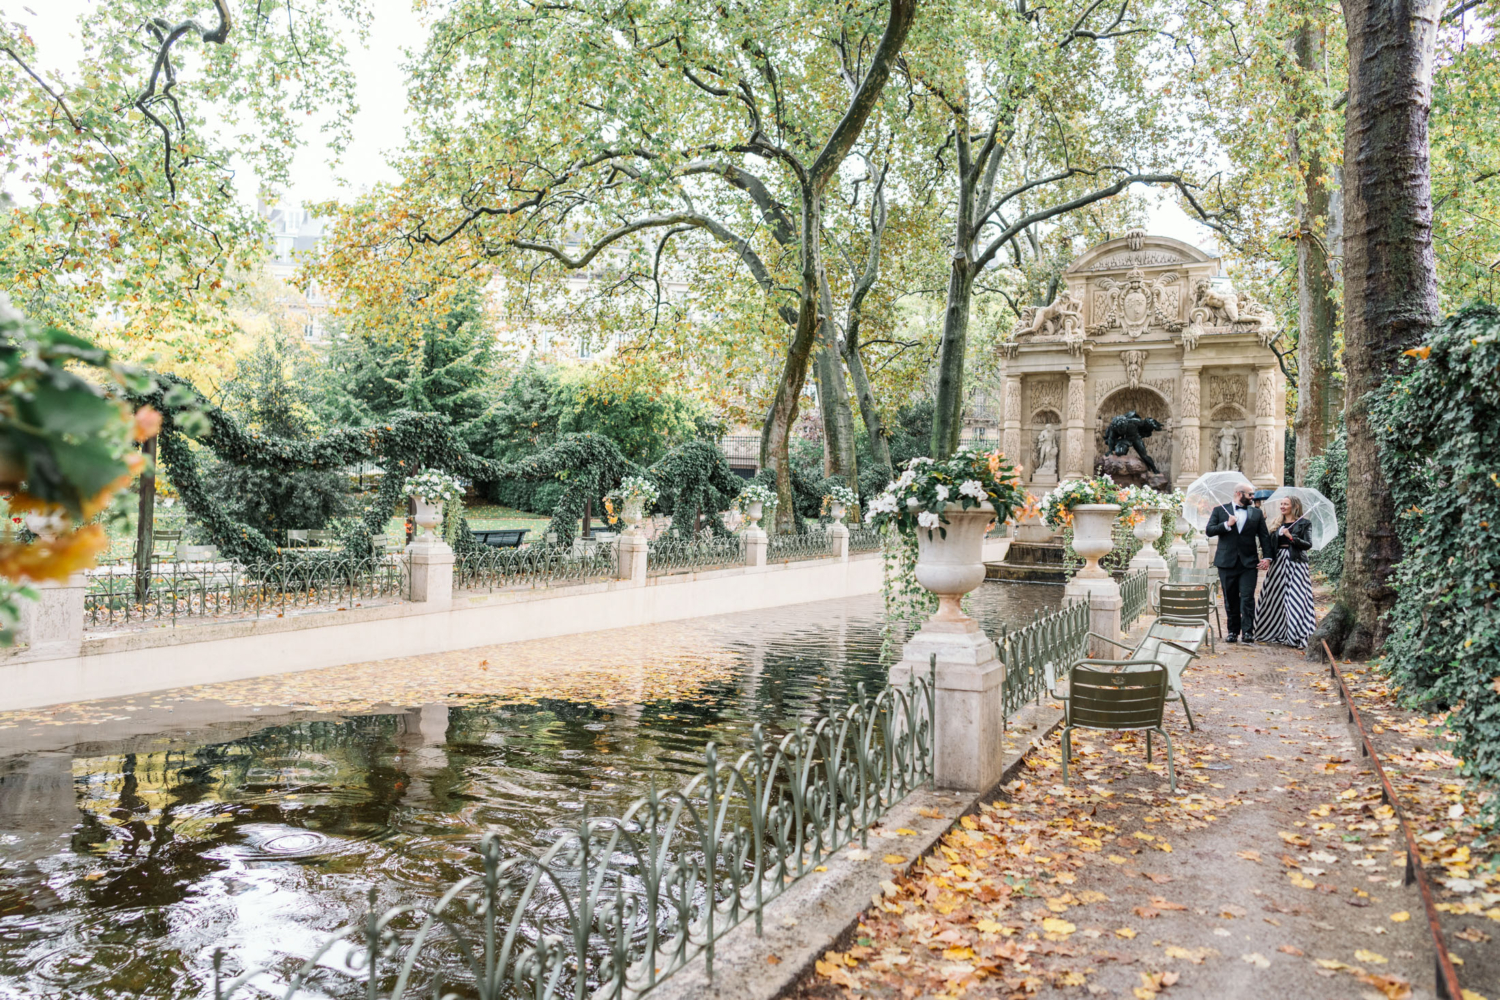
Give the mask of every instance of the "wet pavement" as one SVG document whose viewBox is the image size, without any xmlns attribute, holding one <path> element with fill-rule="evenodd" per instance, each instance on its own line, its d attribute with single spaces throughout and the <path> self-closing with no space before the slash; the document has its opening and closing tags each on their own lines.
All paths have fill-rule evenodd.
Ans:
<svg viewBox="0 0 1500 1000">
<path fill-rule="evenodd" d="M 540 848 L 583 811 L 617 813 L 650 784 L 677 785 L 696 772 L 706 743 L 743 747 L 756 723 L 774 735 L 847 703 L 861 683 L 876 689 L 883 680 L 880 600 L 875 596 L 293 674 L 0 715 L 0 995 L 23 997 L 194 997 L 211 995 L 211 953 L 223 947 L 227 969 L 286 964 L 364 910 L 371 888 L 382 906 L 433 899 L 450 883 L 478 868 L 474 848 L 483 833 L 496 831 L 518 851 Z M 992 583 L 976 592 L 972 611 L 991 632 L 1059 604 L 1062 588 Z"/>
</svg>

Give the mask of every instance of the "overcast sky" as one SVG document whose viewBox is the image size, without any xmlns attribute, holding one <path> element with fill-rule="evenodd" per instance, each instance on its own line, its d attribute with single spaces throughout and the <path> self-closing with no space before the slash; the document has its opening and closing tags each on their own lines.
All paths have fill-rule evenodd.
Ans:
<svg viewBox="0 0 1500 1000">
<path fill-rule="evenodd" d="M 357 79 L 357 100 L 360 110 L 354 122 L 354 140 L 336 172 L 330 165 L 327 150 L 321 146 L 315 122 L 306 128 L 307 145 L 299 151 L 293 170 L 291 189 L 282 193 L 281 204 L 289 206 L 353 194 L 383 180 L 396 180 L 396 174 L 387 164 L 386 154 L 401 145 L 406 122 L 404 82 L 399 67 L 404 58 L 401 50 L 419 46 L 427 31 L 407 0 L 379 0 L 365 47 L 353 42 L 350 62 Z M 8 7 L 3 15 L 23 23 L 36 41 L 42 65 L 50 69 L 75 66 L 82 51 L 76 37 L 78 20 L 94 7 L 94 0 L 30 0 L 27 7 Z M 1190 219 L 1166 192 L 1147 194 L 1150 211 L 1149 232 L 1185 240 L 1212 252 L 1216 246 L 1212 232 Z M 254 200 L 258 185 L 246 170 L 238 192 L 248 203 Z"/>
</svg>

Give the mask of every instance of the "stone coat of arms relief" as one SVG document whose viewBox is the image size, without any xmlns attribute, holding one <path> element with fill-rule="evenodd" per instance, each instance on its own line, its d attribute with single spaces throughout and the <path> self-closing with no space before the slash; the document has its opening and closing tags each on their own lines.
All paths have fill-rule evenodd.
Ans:
<svg viewBox="0 0 1500 1000">
<path fill-rule="evenodd" d="M 1174 333 L 1182 327 L 1177 318 L 1180 306 L 1179 273 L 1170 271 L 1147 280 L 1139 267 L 1133 267 L 1123 282 L 1106 277 L 1099 280 L 1094 291 L 1094 315 L 1100 320 L 1087 331 L 1093 335 L 1100 335 L 1114 329 L 1121 329 L 1132 339 L 1139 338 L 1150 326 L 1160 326 Z"/>
</svg>

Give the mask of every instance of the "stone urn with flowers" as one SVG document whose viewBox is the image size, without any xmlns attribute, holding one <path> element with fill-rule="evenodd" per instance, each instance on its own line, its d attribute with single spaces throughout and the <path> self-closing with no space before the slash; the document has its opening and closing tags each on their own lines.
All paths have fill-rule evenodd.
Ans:
<svg viewBox="0 0 1500 1000">
<path fill-rule="evenodd" d="M 962 609 L 962 598 L 984 582 L 983 544 L 987 528 L 996 521 L 1007 521 L 1026 499 L 1014 471 L 999 452 L 985 453 L 964 450 L 945 460 L 914 458 L 886 490 L 868 504 L 867 519 L 874 525 L 894 533 L 902 544 L 898 581 L 910 577 L 918 587 L 937 597 L 937 609 L 905 643 L 901 661 L 891 668 L 890 685 L 910 688 L 925 681 L 932 683 L 936 734 L 935 775 L 938 786 L 979 791 L 999 780 L 1004 719 L 1002 692 L 1005 668 L 995 655 L 993 642 Z M 904 595 L 887 592 L 888 608 Z"/>
</svg>

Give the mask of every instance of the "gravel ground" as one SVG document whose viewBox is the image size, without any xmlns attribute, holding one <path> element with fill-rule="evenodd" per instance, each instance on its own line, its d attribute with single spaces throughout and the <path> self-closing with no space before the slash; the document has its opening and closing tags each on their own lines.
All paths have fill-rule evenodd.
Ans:
<svg viewBox="0 0 1500 1000">
<path fill-rule="evenodd" d="M 1062 787 L 1057 735 L 1032 754 L 1030 778 L 1007 787 L 1005 800 L 964 825 L 911 878 L 896 880 L 863 916 L 858 934 L 806 976 L 792 995 L 803 1000 L 836 997 L 1033 996 L 1359 998 L 1433 997 L 1434 951 L 1418 889 L 1403 886 L 1404 842 L 1323 666 L 1282 647 L 1222 645 L 1189 671 L 1191 704 L 1200 730 L 1191 734 L 1179 706 L 1168 705 L 1168 730 L 1177 748 L 1179 794 L 1170 796 L 1164 771 L 1144 764 L 1144 741 L 1103 732 L 1077 734 L 1074 784 Z M 1438 899 L 1454 909 L 1481 912 L 1444 914 L 1446 933 L 1469 935 L 1452 943 L 1467 999 L 1500 995 L 1500 897 L 1492 884 L 1457 893 L 1439 886 Z M 1408 736 L 1403 749 L 1432 735 L 1386 699 L 1382 740 Z M 1436 761 L 1422 781 L 1458 781 Z"/>
</svg>

